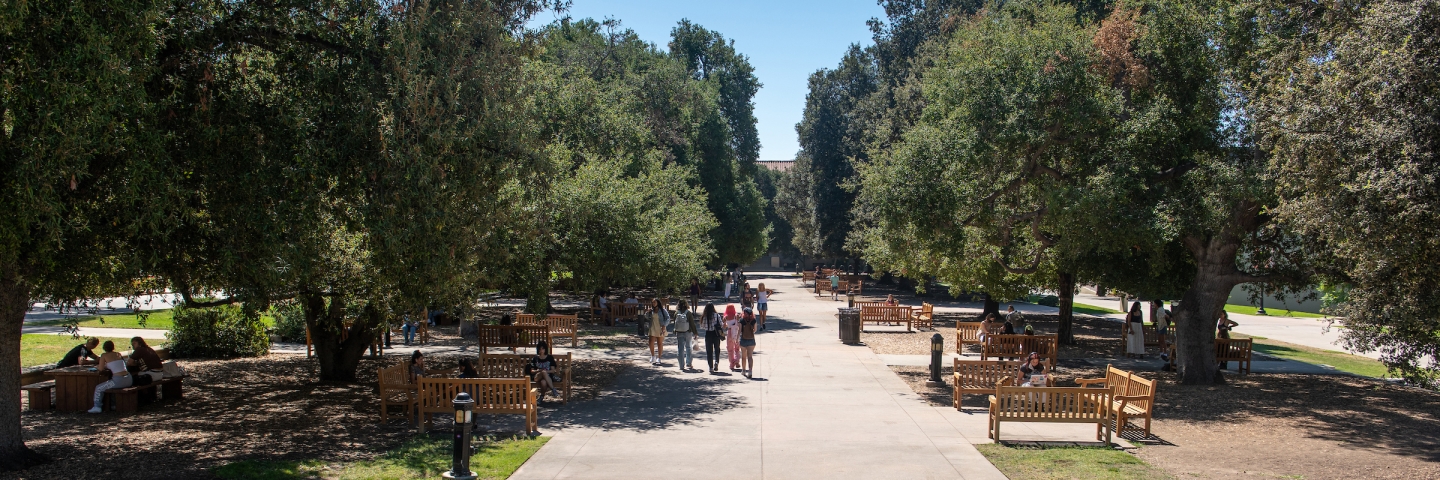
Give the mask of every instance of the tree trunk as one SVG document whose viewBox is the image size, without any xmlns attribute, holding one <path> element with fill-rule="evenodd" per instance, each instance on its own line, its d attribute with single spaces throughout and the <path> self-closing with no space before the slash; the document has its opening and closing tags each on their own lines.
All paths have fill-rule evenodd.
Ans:
<svg viewBox="0 0 1440 480">
<path fill-rule="evenodd" d="M 1187 242 L 1196 261 L 1197 269 L 1192 285 L 1182 298 L 1179 308 L 1174 309 L 1174 324 L 1177 361 L 1181 384 L 1198 385 L 1225 383 L 1216 361 L 1214 342 L 1217 321 L 1234 286 L 1238 284 L 1240 274 L 1236 266 L 1236 253 L 1239 248 L 1239 239 L 1216 238 L 1203 240 L 1191 239 Z"/>
<path fill-rule="evenodd" d="M 1075 289 L 1074 273 L 1059 273 L 1058 284 L 1058 306 L 1059 310 L 1058 341 L 1063 344 L 1074 344 L 1073 327 L 1073 301 Z"/>
<path fill-rule="evenodd" d="M 346 332 L 344 323 L 346 310 L 345 301 L 339 296 L 331 297 L 327 308 L 324 296 L 313 294 L 306 295 L 303 303 L 307 322 L 320 370 L 319 376 L 321 381 L 355 381 L 359 361 L 375 337 L 374 330 L 375 321 L 372 315 L 362 315 Z"/>
<path fill-rule="evenodd" d="M 21 426 L 20 383 L 20 339 L 25 314 L 29 307 L 29 286 L 21 279 L 13 266 L 0 269 L 0 340 L 8 350 L 0 354 L 0 391 L 12 392 L 2 396 L 8 400 L 0 401 L 0 471 L 14 471 L 50 462 L 49 458 L 30 449 L 25 445 Z"/>
<path fill-rule="evenodd" d="M 979 318 L 982 319 L 992 313 L 999 315 L 999 304 L 989 293 L 984 293 L 984 306 Z"/>
</svg>

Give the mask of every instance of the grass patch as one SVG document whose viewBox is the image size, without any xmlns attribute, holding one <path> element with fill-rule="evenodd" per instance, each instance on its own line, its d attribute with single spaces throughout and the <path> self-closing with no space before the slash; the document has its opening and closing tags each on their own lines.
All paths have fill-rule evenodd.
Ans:
<svg viewBox="0 0 1440 480">
<path fill-rule="evenodd" d="M 77 339 L 67 335 L 33 334 L 21 334 L 21 367 L 27 367 L 57 362 L 76 345 L 84 343 L 84 337 Z M 115 341 L 117 351 L 130 351 L 130 337 L 99 337 L 102 344 L 107 340 Z M 97 347 L 96 352 L 97 356 L 101 353 L 101 349 Z M 151 345 L 157 349 L 160 345 Z M 155 340 L 147 340 L 148 343 Z"/>
<path fill-rule="evenodd" d="M 1357 375 L 1376 378 L 1388 378 L 1388 369 L 1383 363 L 1370 358 L 1337 351 L 1319 349 L 1260 337 L 1251 337 L 1253 341 L 1253 349 L 1257 352 L 1283 359 L 1318 365 L 1322 364 L 1332 366 L 1338 370 Z"/>
<path fill-rule="evenodd" d="M 90 328 L 115 328 L 172 330 L 174 325 L 172 308 L 147 311 L 148 315 L 143 327 L 140 322 L 140 316 L 134 313 L 112 314 L 93 316 L 79 317 L 79 326 Z M 63 326 L 68 320 L 56 320 L 37 322 L 29 322 L 25 325 L 50 326 Z M 261 319 L 266 328 L 274 328 L 274 318 L 270 315 L 262 315 Z"/>
<path fill-rule="evenodd" d="M 1172 478 L 1163 471 L 1126 452 L 1105 448 L 1065 447 L 1049 448 L 1017 448 L 996 444 L 979 444 L 976 448 L 1005 475 L 1013 479 L 1145 479 Z"/>
<path fill-rule="evenodd" d="M 250 460 L 235 462 L 215 468 L 213 472 L 217 477 L 228 480 L 357 479 L 409 479 L 436 478 L 450 469 L 451 439 L 448 435 L 440 436 L 418 435 L 373 460 L 348 463 L 330 464 L 317 460 Z M 476 454 L 472 456 L 470 468 L 481 479 L 506 479 L 547 442 L 550 437 L 490 438 L 476 439 Z"/>
<path fill-rule="evenodd" d="M 1326 316 L 1314 313 L 1286 310 L 1275 308 L 1266 308 L 1267 316 L 1299 318 L 1326 318 Z M 1227 304 L 1225 307 L 1225 311 L 1232 313 L 1252 315 L 1256 315 L 1257 309 L 1255 306 Z"/>
<path fill-rule="evenodd" d="M 1107 308 L 1085 304 L 1073 303 L 1073 313 L 1096 315 L 1115 314 L 1120 314 L 1125 312 Z"/>
</svg>

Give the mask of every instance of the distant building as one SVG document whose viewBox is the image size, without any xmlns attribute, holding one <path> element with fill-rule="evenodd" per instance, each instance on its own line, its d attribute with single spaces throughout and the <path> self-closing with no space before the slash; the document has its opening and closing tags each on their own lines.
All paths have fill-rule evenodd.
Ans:
<svg viewBox="0 0 1440 480">
<path fill-rule="evenodd" d="M 756 164 L 773 171 L 786 172 L 795 164 L 794 160 L 758 160 Z"/>
</svg>

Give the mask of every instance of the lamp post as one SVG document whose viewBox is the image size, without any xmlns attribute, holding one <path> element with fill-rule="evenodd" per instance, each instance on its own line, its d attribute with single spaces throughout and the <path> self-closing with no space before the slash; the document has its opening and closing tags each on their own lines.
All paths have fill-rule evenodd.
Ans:
<svg viewBox="0 0 1440 480">
<path fill-rule="evenodd" d="M 926 383 L 926 387 L 937 387 L 945 385 L 941 378 L 941 360 L 944 348 L 944 342 L 941 333 L 937 333 L 932 336 L 931 343 L 931 363 L 930 368 L 931 377 Z"/>
<path fill-rule="evenodd" d="M 452 464 L 452 469 L 441 476 L 447 479 L 472 480 L 477 478 L 468 467 L 471 452 L 470 435 L 474 402 L 469 394 L 461 391 L 452 402 L 455 409 L 455 421 Z"/>
</svg>

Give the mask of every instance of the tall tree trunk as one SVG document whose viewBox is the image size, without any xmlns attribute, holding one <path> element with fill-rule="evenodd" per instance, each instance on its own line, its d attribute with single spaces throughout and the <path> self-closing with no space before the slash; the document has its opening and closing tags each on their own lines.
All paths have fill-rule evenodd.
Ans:
<svg viewBox="0 0 1440 480">
<path fill-rule="evenodd" d="M 1214 343 L 1217 321 L 1233 287 L 1239 283 L 1241 275 L 1236 266 L 1236 254 L 1240 245 L 1239 240 L 1234 238 L 1216 237 L 1208 239 L 1187 239 L 1187 244 L 1196 260 L 1197 270 L 1190 289 L 1185 293 L 1175 313 L 1176 352 L 1181 384 L 1196 385 L 1224 383 L 1224 377 L 1220 374 L 1216 360 Z"/>
<path fill-rule="evenodd" d="M 9 266 L 0 269 L 0 341 L 6 351 L 0 354 L 0 391 L 11 392 L 2 396 L 8 400 L 0 401 L 0 471 L 14 471 L 49 462 L 49 458 L 30 449 L 25 445 L 21 426 L 20 383 L 20 340 L 25 314 L 29 307 L 29 287 L 19 276 L 16 268 Z"/>
<path fill-rule="evenodd" d="M 980 315 L 982 319 L 992 313 L 999 314 L 999 303 L 989 293 L 984 293 L 984 304 L 983 309 Z"/>
<path fill-rule="evenodd" d="M 1058 332 L 1058 341 L 1063 344 L 1074 344 L 1073 327 L 1073 301 L 1075 290 L 1075 284 L 1074 273 L 1058 273 L 1058 284 L 1059 288 L 1058 297 L 1059 319 Z"/>
<path fill-rule="evenodd" d="M 304 308 L 307 322 L 320 370 L 319 376 L 321 381 L 355 381 L 359 361 L 375 337 L 374 330 L 374 319 L 369 315 L 362 315 L 346 333 L 344 322 L 346 315 L 346 305 L 343 297 L 338 296 L 330 297 L 328 307 L 323 296 L 316 294 L 304 295 Z"/>
</svg>

